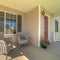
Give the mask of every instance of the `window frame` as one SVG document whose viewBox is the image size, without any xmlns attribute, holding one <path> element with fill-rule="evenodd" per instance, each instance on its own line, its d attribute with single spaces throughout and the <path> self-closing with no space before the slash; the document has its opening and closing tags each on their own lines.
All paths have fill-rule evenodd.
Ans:
<svg viewBox="0 0 60 60">
<path fill-rule="evenodd" d="M 16 15 L 16 33 L 18 33 L 18 15 L 23 16 L 14 12 L 7 11 L 3 10 L 0 10 L 2 12 L 4 12 L 4 36 L 5 34 L 8 35 L 12 35 L 10 34 L 6 34 L 6 13 L 10 13 L 11 14 Z M 22 32 L 22 27 L 23 26 L 21 26 L 21 30 Z M 21 24 L 22 25 L 22 22 L 21 23 Z M 21 20 L 22 21 L 22 18 Z M 13 32 L 13 34 L 14 34 L 14 33 Z"/>
<path fill-rule="evenodd" d="M 5 22 L 5 25 L 7 23 L 7 19 L 10 20 L 12 19 L 13 20 L 13 25 L 14 25 L 14 20 L 17 21 L 16 17 L 18 16 L 14 14 L 11 13 L 8 13 L 7 11 L 5 19 L 6 18 L 6 22 Z M 6 34 L 16 34 L 17 33 L 17 31 L 15 33 L 13 32 L 13 33 L 11 32 L 11 33 L 6 33 L 6 31 L 5 32 Z M 17 30 L 17 22 L 16 22 L 16 27 L 15 30 Z M 10 15 L 10 16 L 7 17 L 7 14 Z M 10 28 L 10 23 L 9 23 L 9 28 Z M 15 18 L 14 17 L 11 17 L 15 15 Z M 5 27 L 7 29 L 6 26 Z M 11 15 L 13 15 L 11 16 Z M 10 22 L 10 21 L 9 21 Z"/>
</svg>

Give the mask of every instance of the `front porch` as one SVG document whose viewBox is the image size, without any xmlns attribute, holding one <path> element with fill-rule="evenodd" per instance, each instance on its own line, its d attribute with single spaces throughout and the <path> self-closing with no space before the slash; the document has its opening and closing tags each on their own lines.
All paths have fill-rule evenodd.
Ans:
<svg viewBox="0 0 60 60">
<path fill-rule="evenodd" d="M 27 46 L 27 45 L 24 45 L 24 46 L 19 46 L 8 54 L 8 60 L 40 60 L 41 59 L 41 60 L 60 60 L 60 54 L 58 50 L 60 50 L 59 46 L 60 47 L 60 44 L 59 43 L 57 43 L 53 45 L 46 50 L 43 49 L 41 48 L 38 48 L 36 46 L 31 45 L 30 44 Z M 0 55 L 0 59 L 5 60 L 6 57 L 4 55 Z M 57 47 L 57 50 L 56 47 Z M 58 47 L 57 46 L 58 46 Z M 55 49 L 56 49 L 56 50 Z"/>
</svg>

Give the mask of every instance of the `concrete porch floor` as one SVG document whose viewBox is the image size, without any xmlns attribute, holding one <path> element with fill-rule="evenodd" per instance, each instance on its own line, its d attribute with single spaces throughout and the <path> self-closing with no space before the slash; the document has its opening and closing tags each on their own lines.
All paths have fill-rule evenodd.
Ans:
<svg viewBox="0 0 60 60">
<path fill-rule="evenodd" d="M 19 45 L 17 48 L 10 52 L 12 53 L 9 53 L 8 60 L 60 60 L 60 55 L 59 54 L 51 53 L 54 52 L 49 50 L 52 50 L 50 49 L 55 50 L 54 48 L 48 47 L 48 49 L 44 50 L 46 49 L 38 48 L 32 45 L 27 45 L 29 46 L 25 45 L 20 47 Z M 5 60 L 5 56 L 3 55 L 1 56 L 0 54 L 0 60 Z M 55 48 L 58 48 L 56 46 L 58 45 L 54 45 Z M 60 45 L 59 44 L 59 46 L 60 46 Z M 57 51 L 56 50 L 56 52 L 57 52 Z"/>
</svg>

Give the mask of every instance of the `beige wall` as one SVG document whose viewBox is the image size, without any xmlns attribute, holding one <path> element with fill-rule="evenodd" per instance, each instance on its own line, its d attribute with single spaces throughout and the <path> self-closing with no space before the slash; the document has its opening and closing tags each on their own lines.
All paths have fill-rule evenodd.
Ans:
<svg viewBox="0 0 60 60">
<path fill-rule="evenodd" d="M 49 17 L 48 21 L 49 19 L 48 25 L 49 23 L 48 29 L 49 27 L 48 31 L 49 30 L 48 34 L 49 36 L 49 40 L 52 41 L 53 37 L 52 38 L 53 29 L 51 28 L 53 28 L 52 24 L 53 25 L 52 21 L 53 22 L 52 18 L 54 18 L 51 16 L 54 16 L 45 10 L 46 9 L 41 8 L 41 6 L 39 6 L 35 8 L 29 12 L 27 13 L 21 12 L 17 10 L 7 7 L 0 5 L 0 10 L 6 12 L 8 12 L 18 15 L 18 14 L 22 16 L 22 32 L 23 32 L 27 33 L 29 37 L 29 41 L 36 46 L 38 46 L 39 43 L 40 45 L 40 41 L 42 37 L 44 40 L 44 22 L 43 18 L 44 19 L 42 14 L 41 16 L 41 11 L 43 10 L 47 13 L 45 14 Z M 6 36 L 8 36 L 7 34 Z"/>
<path fill-rule="evenodd" d="M 35 8 L 29 12 L 27 14 L 26 29 L 28 30 L 26 30 L 29 36 L 29 41 L 33 44 L 39 47 L 40 45 L 40 41 L 43 37 L 44 40 L 44 16 L 40 13 L 44 10 L 45 11 L 47 16 L 48 16 L 48 38 L 51 43 L 53 40 L 53 14 L 50 13 L 40 6 L 39 6 Z"/>
<path fill-rule="evenodd" d="M 27 21 L 26 22 L 27 32 L 29 36 L 29 41 L 33 44 L 37 46 L 38 46 L 38 7 L 35 8 L 29 12 L 27 14 Z"/>
</svg>

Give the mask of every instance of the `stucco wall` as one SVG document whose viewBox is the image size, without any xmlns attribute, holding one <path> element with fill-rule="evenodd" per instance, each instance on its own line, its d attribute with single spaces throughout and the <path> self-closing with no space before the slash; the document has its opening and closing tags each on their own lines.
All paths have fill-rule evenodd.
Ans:
<svg viewBox="0 0 60 60">
<path fill-rule="evenodd" d="M 29 12 L 27 14 L 27 23 L 26 21 L 27 32 L 29 36 L 29 41 L 33 44 L 37 46 L 38 46 L 38 7 L 35 8 Z"/>
<path fill-rule="evenodd" d="M 53 42 L 53 14 L 51 14 L 48 12 L 43 8 L 40 7 L 42 6 L 39 6 L 35 8 L 28 13 L 27 14 L 27 19 L 26 24 L 27 30 L 26 30 L 29 36 L 29 41 L 33 44 L 39 47 L 40 45 L 40 40 L 43 39 L 44 39 L 44 16 L 40 13 L 44 10 L 45 11 L 47 16 L 48 16 L 48 40 L 51 42 Z"/>
<path fill-rule="evenodd" d="M 22 32 L 27 33 L 29 37 L 29 41 L 36 46 L 38 46 L 38 45 L 40 42 L 41 38 L 45 39 L 44 38 L 44 19 L 42 14 L 41 16 L 41 11 L 44 10 L 45 10 L 46 14 L 48 17 L 48 31 L 49 29 L 48 34 L 49 40 L 52 41 L 53 39 L 53 18 L 51 14 L 49 13 L 44 9 L 40 7 L 40 6 L 35 8 L 29 12 L 27 13 L 21 12 L 17 10 L 7 7 L 0 5 L 0 11 L 8 12 L 13 13 L 17 15 L 18 15 L 18 14 L 22 16 Z M 17 34 L 19 33 L 18 31 Z M 7 36 L 9 35 L 4 35 Z"/>
</svg>

